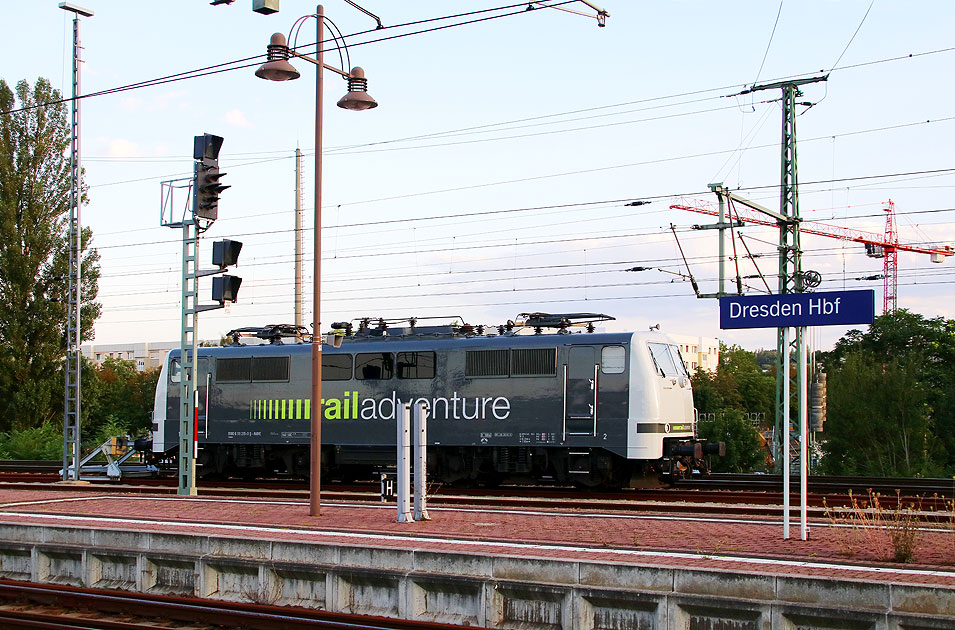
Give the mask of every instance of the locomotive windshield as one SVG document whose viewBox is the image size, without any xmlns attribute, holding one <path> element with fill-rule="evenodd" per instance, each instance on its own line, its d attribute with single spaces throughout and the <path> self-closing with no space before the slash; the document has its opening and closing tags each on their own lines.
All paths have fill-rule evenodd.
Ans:
<svg viewBox="0 0 955 630">
<path fill-rule="evenodd" d="M 678 346 L 670 345 L 669 348 L 678 368 L 680 375 L 688 377 L 690 376 L 687 369 L 681 353 Z"/>
<path fill-rule="evenodd" d="M 649 349 L 658 373 L 662 376 L 667 377 L 677 377 L 683 375 L 686 371 L 681 371 L 677 366 L 678 361 L 682 366 L 682 361 L 678 354 L 675 358 L 671 352 L 671 347 L 663 343 L 648 343 Z M 673 348 L 674 352 L 677 349 Z"/>
</svg>

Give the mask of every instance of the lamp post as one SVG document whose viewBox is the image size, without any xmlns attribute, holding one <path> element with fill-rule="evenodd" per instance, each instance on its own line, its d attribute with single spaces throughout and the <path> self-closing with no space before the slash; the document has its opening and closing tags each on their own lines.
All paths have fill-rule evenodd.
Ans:
<svg viewBox="0 0 955 630">
<path fill-rule="evenodd" d="M 323 119 L 323 71 L 327 69 L 340 75 L 348 80 L 348 93 L 337 103 L 340 108 L 358 111 L 374 108 L 378 105 L 367 92 L 367 81 L 361 68 L 356 66 L 347 72 L 324 63 L 322 45 L 325 18 L 322 4 L 318 5 L 315 14 L 301 17 L 296 23 L 313 16 L 317 23 L 317 53 L 314 59 L 299 53 L 288 46 L 286 37 L 280 33 L 272 34 L 267 50 L 267 61 L 255 71 L 255 75 L 260 78 L 273 81 L 295 80 L 301 75 L 287 60 L 293 56 L 309 62 L 316 66 L 315 138 L 313 268 L 313 313 L 311 351 L 312 379 L 311 383 L 310 426 L 311 430 L 310 453 L 310 516 L 320 516 L 321 433 L 322 409 L 321 399 L 322 379 L 320 308 L 321 280 L 322 123 Z"/>
</svg>

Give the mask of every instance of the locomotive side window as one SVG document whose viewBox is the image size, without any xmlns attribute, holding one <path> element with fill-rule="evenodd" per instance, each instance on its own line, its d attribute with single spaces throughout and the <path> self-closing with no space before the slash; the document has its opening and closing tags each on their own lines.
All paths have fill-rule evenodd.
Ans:
<svg viewBox="0 0 955 630">
<path fill-rule="evenodd" d="M 435 352 L 399 352 L 396 359 L 397 373 L 399 379 L 430 379 L 435 377 Z"/>
<path fill-rule="evenodd" d="M 252 362 L 252 380 L 260 382 L 287 382 L 289 379 L 289 356 L 280 356 L 276 357 L 253 357 Z"/>
<path fill-rule="evenodd" d="M 247 357 L 243 358 L 219 358 L 216 362 L 216 381 L 219 383 L 230 383 L 249 382 L 251 371 L 251 359 Z"/>
<path fill-rule="evenodd" d="M 658 373 L 662 376 L 676 377 L 680 375 L 673 358 L 667 345 L 662 343 L 648 343 L 649 349 Z"/>
<path fill-rule="evenodd" d="M 352 376 L 352 356 L 349 354 L 334 354 L 322 352 L 322 380 L 335 381 L 339 381 L 350 380 Z"/>
<path fill-rule="evenodd" d="M 626 352 L 624 346 L 604 346 L 601 351 L 601 371 L 605 374 L 620 374 L 625 371 L 626 361 Z"/>
<path fill-rule="evenodd" d="M 470 350 L 466 352 L 466 376 L 473 377 L 481 377 L 508 376 L 508 350 L 505 349 L 501 350 Z"/>
<path fill-rule="evenodd" d="M 181 382 L 181 365 L 179 359 L 174 359 L 170 361 L 169 378 L 169 382 L 177 384 Z"/>
<path fill-rule="evenodd" d="M 556 348 L 545 348 L 535 349 L 512 349 L 511 354 L 511 376 L 551 376 L 556 375 L 556 359 L 557 355 Z"/>
<path fill-rule="evenodd" d="M 386 380 L 393 378 L 394 366 L 393 354 L 389 353 L 360 353 L 355 355 L 355 378 L 363 380 Z"/>
</svg>

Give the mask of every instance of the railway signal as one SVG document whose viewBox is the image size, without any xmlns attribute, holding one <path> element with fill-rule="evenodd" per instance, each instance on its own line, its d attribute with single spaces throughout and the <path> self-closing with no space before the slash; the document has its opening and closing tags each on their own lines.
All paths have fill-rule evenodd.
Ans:
<svg viewBox="0 0 955 630">
<path fill-rule="evenodd" d="M 219 302 L 222 307 L 226 301 L 236 303 L 238 291 L 242 281 L 240 277 L 228 275 L 224 275 L 219 277 L 213 278 L 212 289 L 212 299 Z"/>
<path fill-rule="evenodd" d="M 223 141 L 222 137 L 207 133 L 194 137 L 194 172 L 192 178 L 183 178 L 162 182 L 161 222 L 163 226 L 182 229 L 182 288 L 181 313 L 179 409 L 178 414 L 179 455 L 178 494 L 192 496 L 197 494 L 195 479 L 195 462 L 197 450 L 198 391 L 197 362 L 198 342 L 196 336 L 198 315 L 202 312 L 225 307 L 225 302 L 235 302 L 242 279 L 224 273 L 229 266 L 236 264 L 242 243 L 224 239 L 213 246 L 213 261 L 217 268 L 202 270 L 198 269 L 200 234 L 208 229 L 218 216 L 219 194 L 229 187 L 220 181 L 224 174 L 219 171 L 218 157 Z M 208 305 L 199 304 L 198 280 L 203 276 L 219 276 L 213 279 L 212 296 L 217 303 Z M 180 216 L 174 200 L 176 190 L 185 190 L 192 197 L 191 202 L 187 201 Z"/>
<path fill-rule="evenodd" d="M 194 172 L 193 210 L 196 217 L 213 221 L 217 219 L 219 194 L 231 186 L 221 184 L 219 180 L 226 174 L 219 171 L 218 155 L 224 140 L 222 137 L 210 134 L 194 137 L 194 158 L 196 162 Z"/>
<path fill-rule="evenodd" d="M 212 263 L 222 269 L 237 264 L 238 258 L 242 248 L 242 242 L 227 239 L 223 239 L 213 243 Z"/>
<path fill-rule="evenodd" d="M 196 308 L 201 311 L 222 308 L 226 302 L 236 302 L 239 288 L 242 282 L 242 278 L 223 273 L 231 266 L 237 264 L 239 255 L 242 248 L 242 242 L 227 239 L 223 239 L 213 243 L 212 263 L 218 268 L 198 271 L 196 275 L 201 276 L 223 274 L 212 279 L 212 299 L 219 303 L 215 305 L 203 305 Z"/>
<path fill-rule="evenodd" d="M 827 404 L 827 386 L 826 373 L 820 371 L 815 374 L 810 387 L 810 399 L 811 403 L 810 414 L 810 419 L 813 432 L 822 432 L 826 418 Z"/>
<path fill-rule="evenodd" d="M 213 249 L 212 260 L 213 264 L 219 267 L 219 271 L 224 271 L 227 267 L 237 264 L 238 259 L 242 246 L 241 242 L 228 239 L 224 239 L 213 243 Z M 218 302 L 222 307 L 226 301 L 236 303 L 238 291 L 242 281 L 240 277 L 225 274 L 218 277 L 213 278 L 212 287 L 212 299 Z"/>
</svg>

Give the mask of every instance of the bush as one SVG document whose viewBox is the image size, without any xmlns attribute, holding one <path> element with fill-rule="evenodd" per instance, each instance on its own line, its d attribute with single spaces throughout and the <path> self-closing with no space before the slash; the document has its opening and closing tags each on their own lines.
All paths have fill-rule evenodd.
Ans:
<svg viewBox="0 0 955 630">
<path fill-rule="evenodd" d="M 916 561 L 920 532 L 921 499 L 911 500 L 907 506 L 902 498 L 900 490 L 896 490 L 895 508 L 883 505 L 880 494 L 869 489 L 867 497 L 860 499 L 849 492 L 849 505 L 845 507 L 829 507 L 823 499 L 826 516 L 841 539 L 844 554 L 851 556 L 865 552 L 873 553 L 880 559 L 903 563 L 910 563 Z"/>
<path fill-rule="evenodd" d="M 63 426 L 54 422 L 46 422 L 38 427 L 16 430 L 6 433 L 0 433 L 0 457 L 7 459 L 30 460 L 61 460 L 63 455 Z"/>
<path fill-rule="evenodd" d="M 117 418 L 113 415 L 108 415 L 93 435 L 89 437 L 84 436 L 84 447 L 86 451 L 97 448 L 110 438 L 116 436 L 123 437 L 130 434 L 130 427 L 125 423 Z"/>
<path fill-rule="evenodd" d="M 712 442 L 726 442 L 726 455 L 722 457 L 714 457 L 711 461 L 713 472 L 732 472 L 736 473 L 762 471 L 765 467 L 764 455 L 758 432 L 751 422 L 745 419 L 742 411 L 735 409 L 725 409 L 716 413 L 713 420 L 700 420 L 698 427 L 700 437 Z"/>
</svg>

